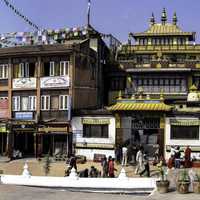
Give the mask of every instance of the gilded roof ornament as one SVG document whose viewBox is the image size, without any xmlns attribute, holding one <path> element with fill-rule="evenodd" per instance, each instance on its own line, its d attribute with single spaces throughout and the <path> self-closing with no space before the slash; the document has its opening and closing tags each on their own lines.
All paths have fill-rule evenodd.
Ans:
<svg viewBox="0 0 200 200">
<path fill-rule="evenodd" d="M 167 20 L 167 16 L 165 8 L 163 8 L 161 19 L 162 24 L 165 25 L 165 24 Z"/>
<path fill-rule="evenodd" d="M 155 24 L 155 20 L 154 13 L 152 13 L 152 15 L 150 19 L 150 25 L 154 25 Z"/>
<path fill-rule="evenodd" d="M 176 12 L 174 12 L 173 19 L 173 25 L 177 25 L 177 21 L 178 21 L 177 17 Z"/>
</svg>

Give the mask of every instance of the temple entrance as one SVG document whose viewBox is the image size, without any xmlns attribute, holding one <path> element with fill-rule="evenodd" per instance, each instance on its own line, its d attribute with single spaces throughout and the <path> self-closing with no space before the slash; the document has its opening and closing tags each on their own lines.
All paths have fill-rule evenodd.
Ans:
<svg viewBox="0 0 200 200">
<path fill-rule="evenodd" d="M 19 150 L 22 154 L 22 156 L 33 156 L 34 154 L 34 133 L 32 132 L 15 132 L 14 135 L 14 150 Z"/>
</svg>

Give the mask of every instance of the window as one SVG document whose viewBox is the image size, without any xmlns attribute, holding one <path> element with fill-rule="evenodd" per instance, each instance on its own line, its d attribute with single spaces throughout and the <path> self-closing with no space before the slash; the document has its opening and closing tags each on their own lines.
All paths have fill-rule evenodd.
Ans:
<svg viewBox="0 0 200 200">
<path fill-rule="evenodd" d="M 108 138 L 108 125 L 93 125 L 83 124 L 83 137 L 92 138 L 92 137 L 95 138 Z"/>
<path fill-rule="evenodd" d="M 50 96 L 48 95 L 45 95 L 41 96 L 41 110 L 50 110 Z"/>
<path fill-rule="evenodd" d="M 199 126 L 178 126 L 172 125 L 171 128 L 171 133 L 170 137 L 171 139 L 175 139 L 192 140 L 199 139 Z"/>
<path fill-rule="evenodd" d="M 68 95 L 60 95 L 59 98 L 59 110 L 68 110 Z"/>
<path fill-rule="evenodd" d="M 13 98 L 12 96 L 12 101 L 13 99 L 12 103 L 12 107 L 13 111 L 20 111 L 20 96 L 14 96 Z"/>
<path fill-rule="evenodd" d="M 68 75 L 69 62 L 67 61 L 61 61 L 60 64 L 60 73 L 61 77 L 63 75 Z"/>
<path fill-rule="evenodd" d="M 26 78 L 24 77 L 29 77 L 29 63 L 20 63 L 19 66 L 19 74 L 18 78 L 22 77 Z"/>
<path fill-rule="evenodd" d="M 28 109 L 29 98 L 27 97 L 21 97 L 21 103 L 20 101 L 21 105 L 21 110 L 23 111 L 27 111 Z"/>
<path fill-rule="evenodd" d="M 59 96 L 51 96 L 51 103 L 50 101 L 51 107 L 50 105 L 51 110 L 58 110 L 59 108 Z"/>
<path fill-rule="evenodd" d="M 8 65 L 7 64 L 3 64 L 1 65 L 0 66 L 0 79 L 7 79 L 8 77 Z"/>
<path fill-rule="evenodd" d="M 55 63 L 54 62 L 50 62 L 49 69 L 50 69 L 49 72 L 50 74 L 48 75 L 53 76 L 55 75 Z"/>
<path fill-rule="evenodd" d="M 29 110 L 34 110 L 32 111 L 36 110 L 36 96 L 30 96 L 27 98 L 29 98 L 28 102 L 28 106 Z"/>
</svg>

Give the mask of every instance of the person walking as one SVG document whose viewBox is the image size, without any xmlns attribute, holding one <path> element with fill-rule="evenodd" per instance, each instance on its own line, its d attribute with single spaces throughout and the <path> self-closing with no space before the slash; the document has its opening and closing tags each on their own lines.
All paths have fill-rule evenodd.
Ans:
<svg viewBox="0 0 200 200">
<path fill-rule="evenodd" d="M 175 168 L 180 168 L 181 162 L 180 158 L 181 156 L 180 148 L 181 147 L 177 146 L 175 152 L 175 157 L 174 155 L 175 159 Z"/>
<path fill-rule="evenodd" d="M 144 167 L 143 162 L 143 149 L 142 145 L 139 149 L 139 150 L 136 155 L 136 159 L 137 165 L 135 170 L 135 174 L 138 174 L 138 172 L 143 170 Z"/>
<path fill-rule="evenodd" d="M 184 166 L 186 168 L 190 168 L 191 166 L 191 148 L 188 146 L 187 146 L 184 152 L 184 159 L 185 157 Z"/>
<path fill-rule="evenodd" d="M 144 154 L 143 159 L 144 166 L 144 170 L 143 170 L 139 173 L 141 177 L 144 173 L 146 173 L 146 176 L 149 177 L 150 177 L 150 170 L 149 163 L 148 159 L 147 154 Z"/>
<path fill-rule="evenodd" d="M 103 171 L 102 176 L 103 177 L 107 177 L 108 173 L 108 164 L 106 156 L 104 156 L 104 157 L 101 164 L 102 168 L 102 173 Z"/>
<path fill-rule="evenodd" d="M 115 167 L 114 166 L 114 158 L 113 158 L 109 161 L 108 172 L 109 177 L 114 178 L 115 176 L 114 171 L 116 171 Z"/>
<path fill-rule="evenodd" d="M 127 155 L 128 149 L 125 145 L 122 149 L 122 166 L 126 166 L 127 164 Z"/>
</svg>

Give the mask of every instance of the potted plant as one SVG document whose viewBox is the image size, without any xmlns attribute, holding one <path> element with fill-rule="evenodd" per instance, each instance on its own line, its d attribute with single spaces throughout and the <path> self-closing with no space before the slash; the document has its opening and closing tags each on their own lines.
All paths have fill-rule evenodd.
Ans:
<svg viewBox="0 0 200 200">
<path fill-rule="evenodd" d="M 161 163 L 163 162 L 161 162 L 157 164 L 157 166 L 160 176 L 160 180 L 158 180 L 156 181 L 157 191 L 160 193 L 167 193 L 169 188 L 169 184 L 170 184 L 169 180 L 167 180 L 166 175 L 166 167 Z"/>
<path fill-rule="evenodd" d="M 193 192 L 199 194 L 200 194 L 200 173 L 196 173 L 194 177 L 193 186 Z"/>
<path fill-rule="evenodd" d="M 187 170 L 181 170 L 178 175 L 177 186 L 177 191 L 182 194 L 185 194 L 189 192 L 190 178 Z"/>
</svg>

